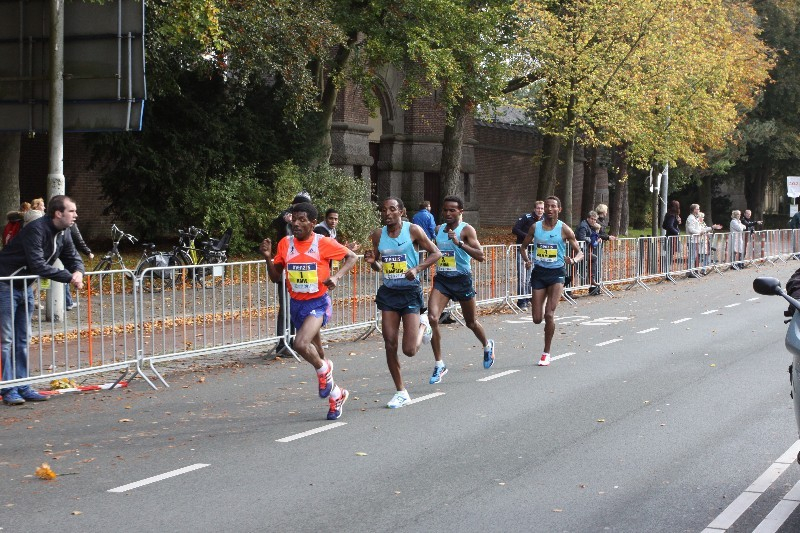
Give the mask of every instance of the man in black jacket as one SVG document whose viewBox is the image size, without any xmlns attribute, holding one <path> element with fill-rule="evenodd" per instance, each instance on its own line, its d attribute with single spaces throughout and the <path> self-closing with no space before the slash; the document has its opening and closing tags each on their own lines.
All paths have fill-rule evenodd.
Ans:
<svg viewBox="0 0 800 533">
<path fill-rule="evenodd" d="M 520 217 L 512 228 L 512 232 L 516 237 L 516 243 L 521 244 L 525 238 L 531 226 L 543 218 L 544 210 L 544 202 L 540 200 L 535 202 L 533 212 L 524 214 Z M 530 284 L 530 271 L 526 269 L 521 259 L 519 250 L 517 254 L 518 280 L 518 290 L 517 294 L 527 294 L 531 293 Z M 517 300 L 517 305 L 524 310 L 530 303 L 530 298 L 525 298 Z"/>
<path fill-rule="evenodd" d="M 0 253 L 0 278 L 14 276 L 37 276 L 72 285 L 79 289 L 83 288 L 84 265 L 74 246 L 69 229 L 77 218 L 76 205 L 68 196 L 57 195 L 50 200 L 47 211 L 48 215 L 35 220 L 26 225 L 19 233 Z M 28 378 L 28 348 L 30 325 L 34 307 L 33 279 L 13 280 L 0 280 L 0 353 L 2 357 L 2 382 Z M 0 389 L 4 404 L 21 405 L 28 401 L 42 401 L 48 399 L 27 385 Z M 66 269 L 58 269 L 52 265 L 59 258 Z"/>
</svg>

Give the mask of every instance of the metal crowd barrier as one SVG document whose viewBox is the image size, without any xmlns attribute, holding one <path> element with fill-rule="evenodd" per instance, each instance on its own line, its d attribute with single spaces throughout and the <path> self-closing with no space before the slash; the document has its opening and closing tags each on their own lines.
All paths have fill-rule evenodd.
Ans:
<svg viewBox="0 0 800 533">
<path fill-rule="evenodd" d="M 34 304 L 43 304 L 42 290 L 35 277 L 0 278 L 0 302 L 9 300 L 11 292 L 9 281 L 30 285 L 32 292 L 30 334 L 27 377 L 0 379 L 0 387 L 40 383 L 65 377 L 135 369 L 151 386 L 156 387 L 143 373 L 146 366 L 166 385 L 153 363 L 292 340 L 288 328 L 281 337 L 277 333 L 280 286 L 269 281 L 263 260 L 220 264 L 151 268 L 137 278 L 129 269 L 86 274 L 85 288 L 76 295 L 77 309 L 66 312 L 63 322 L 47 322 L 45 311 Z M 793 259 L 800 253 L 800 230 L 773 230 L 754 232 L 709 234 L 705 236 L 647 237 L 600 242 L 595 253 L 585 254 L 586 260 L 568 268 L 573 280 L 564 295 L 569 300 L 594 285 L 609 293 L 607 287 L 639 284 L 647 289 L 647 282 L 673 280 L 672 275 L 719 271 Z M 322 334 L 327 337 L 366 336 L 379 327 L 379 314 L 373 302 L 380 278 L 360 257 L 356 266 L 331 293 L 334 314 Z M 508 306 L 517 313 L 519 300 L 531 297 L 527 274 L 519 259 L 519 245 L 484 245 L 486 261 L 473 264 L 477 306 Z M 11 377 L 14 371 L 15 337 L 12 327 L 9 341 Z M 424 290 L 429 293 L 434 271 L 423 277 Z M 62 284 L 54 284 L 50 290 L 63 290 Z"/>
</svg>

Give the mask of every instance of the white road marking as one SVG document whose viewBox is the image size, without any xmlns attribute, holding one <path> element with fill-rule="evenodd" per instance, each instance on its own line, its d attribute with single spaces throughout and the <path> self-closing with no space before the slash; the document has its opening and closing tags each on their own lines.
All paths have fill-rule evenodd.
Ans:
<svg viewBox="0 0 800 533">
<path fill-rule="evenodd" d="M 485 382 L 501 377 L 515 373 L 520 371 L 517 369 L 515 370 L 510 370 L 491 375 L 487 377 L 481 378 L 476 381 L 480 382 Z"/>
<path fill-rule="evenodd" d="M 740 303 L 733 303 L 735 304 L 730 304 L 723 307 L 727 308 L 730 308 L 735 307 L 740 305 Z"/>
<path fill-rule="evenodd" d="M 196 470 L 209 466 L 209 464 L 202 464 L 198 463 L 190 466 L 175 470 L 139 481 L 108 490 L 108 492 L 119 493 L 124 492 L 143 486 Z"/>
<path fill-rule="evenodd" d="M 711 310 L 701 313 L 701 315 L 707 315 L 712 314 L 718 312 L 718 310 L 716 309 L 712 309 L 714 310 Z"/>
<path fill-rule="evenodd" d="M 618 342 L 622 340 L 621 338 L 618 338 L 596 344 L 598 347 L 607 345 L 612 344 Z"/>
<path fill-rule="evenodd" d="M 581 315 L 574 315 L 572 316 L 566 316 L 556 317 L 555 316 L 554 321 L 567 320 L 590 319 L 592 317 Z"/>
<path fill-rule="evenodd" d="M 785 452 L 757 479 L 707 526 L 706 531 L 710 532 L 717 531 L 724 531 L 731 527 L 747 510 L 794 461 L 800 448 L 800 440 L 798 440 Z"/>
<path fill-rule="evenodd" d="M 779 502 L 753 531 L 753 533 L 774 533 L 778 531 L 786 520 L 789 518 L 798 506 L 800 502 L 784 499 Z"/>
<path fill-rule="evenodd" d="M 610 325 L 622 322 L 631 319 L 631 317 L 601 317 L 585 322 L 580 323 L 581 326 L 601 326 Z"/>
<path fill-rule="evenodd" d="M 339 427 L 347 424 L 344 422 L 335 422 L 333 423 L 324 425 L 315 429 L 310 430 L 279 439 L 276 439 L 276 442 L 284 443 L 289 442 L 325 431 Z"/>
<path fill-rule="evenodd" d="M 415 398 L 409 401 L 404 405 L 409 405 L 417 403 L 443 395 L 446 394 L 443 392 L 435 392 L 437 393 L 433 393 Z"/>
<path fill-rule="evenodd" d="M 572 355 L 575 355 L 575 352 L 566 352 L 568 353 L 561 354 L 557 356 L 551 356 L 551 361 L 553 361 L 568 357 Z"/>
<path fill-rule="evenodd" d="M 504 322 L 511 324 L 524 324 L 531 323 L 533 319 L 529 318 L 526 320 L 507 320 Z"/>
<path fill-rule="evenodd" d="M 751 298 L 745 301 L 752 302 L 750 301 L 755 301 L 759 299 L 759 297 L 755 297 Z"/>
<path fill-rule="evenodd" d="M 651 328 L 643 330 L 637 332 L 638 334 L 642 334 L 647 333 L 658 330 L 660 328 L 654 327 L 652 328 Z"/>
<path fill-rule="evenodd" d="M 683 318 L 672 322 L 672 324 L 677 324 L 688 321 L 692 320 L 693 319 L 689 317 L 687 318 Z"/>
</svg>

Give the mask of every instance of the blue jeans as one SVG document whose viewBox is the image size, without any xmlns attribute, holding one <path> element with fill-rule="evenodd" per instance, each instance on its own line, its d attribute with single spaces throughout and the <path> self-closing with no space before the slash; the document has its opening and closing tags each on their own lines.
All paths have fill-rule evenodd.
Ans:
<svg viewBox="0 0 800 533">
<path fill-rule="evenodd" d="M 64 284 L 65 294 L 65 303 L 66 307 L 70 307 L 73 303 L 73 298 L 71 294 L 71 284 Z"/>
<path fill-rule="evenodd" d="M 28 377 L 28 346 L 30 334 L 30 324 L 33 313 L 34 295 L 33 287 L 29 284 L 26 289 L 16 289 L 8 281 L 0 282 L 0 354 L 2 362 L 2 381 L 8 381 Z M 4 393 L 7 389 L 2 389 L 0 393 Z"/>
</svg>

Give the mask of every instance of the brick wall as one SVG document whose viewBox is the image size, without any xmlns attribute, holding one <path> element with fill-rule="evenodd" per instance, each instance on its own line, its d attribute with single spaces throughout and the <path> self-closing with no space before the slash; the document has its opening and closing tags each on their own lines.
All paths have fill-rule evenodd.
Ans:
<svg viewBox="0 0 800 533">
<path fill-rule="evenodd" d="M 86 144 L 86 134 L 68 133 L 64 137 L 64 169 L 66 194 L 73 198 L 78 208 L 78 222 L 84 238 L 90 241 L 110 239 L 110 231 L 111 217 L 102 215 L 102 211 L 108 204 L 102 192 L 99 180 L 100 172 L 89 169 L 91 154 Z M 47 135 L 38 135 L 33 138 L 23 138 L 20 159 L 20 187 L 21 201 L 29 201 L 37 197 L 43 197 L 47 201 L 47 182 L 49 151 Z"/>
<path fill-rule="evenodd" d="M 475 148 L 475 157 L 477 169 L 475 188 L 480 206 L 480 218 L 482 226 L 512 226 L 520 215 L 532 211 L 536 198 L 539 170 L 538 163 L 534 157 L 541 152 L 542 137 L 530 128 L 510 125 L 490 125 L 484 122 L 477 121 L 474 126 L 474 135 L 478 142 Z"/>
</svg>

